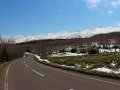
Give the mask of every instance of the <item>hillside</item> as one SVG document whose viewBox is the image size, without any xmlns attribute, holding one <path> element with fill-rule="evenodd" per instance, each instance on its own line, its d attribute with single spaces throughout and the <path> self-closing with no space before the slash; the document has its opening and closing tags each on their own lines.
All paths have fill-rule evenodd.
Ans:
<svg viewBox="0 0 120 90">
<path fill-rule="evenodd" d="M 119 35 L 116 33 L 120 32 L 120 28 L 116 28 L 106 27 L 96 27 L 88 29 L 74 31 L 72 32 L 65 32 L 51 33 L 46 34 L 32 35 L 16 35 L 14 38 L 16 43 L 28 42 L 31 41 L 39 40 L 54 39 L 68 39 L 83 38 L 91 38 L 89 37 L 95 38 L 93 37 L 97 38 L 101 37 L 105 38 L 103 37 L 106 36 L 105 34 L 113 32 L 115 32 L 115 35 L 116 37 L 116 34 Z M 111 35 L 108 36 L 113 38 L 114 36 L 114 35 L 112 36 L 109 36 Z"/>
</svg>

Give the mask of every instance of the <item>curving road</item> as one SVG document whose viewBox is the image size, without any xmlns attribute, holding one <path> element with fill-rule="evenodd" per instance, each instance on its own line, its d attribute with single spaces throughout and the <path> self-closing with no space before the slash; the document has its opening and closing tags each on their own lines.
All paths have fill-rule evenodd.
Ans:
<svg viewBox="0 0 120 90">
<path fill-rule="evenodd" d="M 47 66 L 38 63 L 33 60 L 31 56 L 28 57 L 19 59 L 15 61 L 9 65 L 4 69 L 0 72 L 0 90 L 120 90 L 120 81 L 118 80 L 102 78 L 94 76 L 87 75 L 79 73 L 76 73 L 71 71 L 63 70 Z"/>
</svg>

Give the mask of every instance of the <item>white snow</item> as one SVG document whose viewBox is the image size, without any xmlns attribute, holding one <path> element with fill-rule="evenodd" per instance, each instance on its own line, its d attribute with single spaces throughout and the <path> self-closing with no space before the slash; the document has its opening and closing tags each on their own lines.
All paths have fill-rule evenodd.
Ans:
<svg viewBox="0 0 120 90">
<path fill-rule="evenodd" d="M 41 56 L 36 55 L 35 56 L 38 60 L 42 61 L 43 60 L 39 57 Z"/>
<path fill-rule="evenodd" d="M 48 63 L 49 63 L 51 62 L 46 59 L 41 60 Z"/>
<path fill-rule="evenodd" d="M 98 71 L 110 73 L 112 70 L 104 67 L 100 68 L 98 68 L 92 70 Z"/>
<path fill-rule="evenodd" d="M 25 55 L 23 56 L 27 55 L 31 55 L 35 56 L 38 60 L 48 62 L 46 63 L 50 63 L 51 62 L 46 59 L 41 59 L 41 57 L 39 55 L 30 53 L 29 52 L 25 52 Z"/>
<path fill-rule="evenodd" d="M 72 56 L 79 56 L 86 55 L 81 53 L 80 54 L 68 52 L 64 52 L 66 53 L 60 53 L 52 54 L 52 57 L 59 57 Z"/>
<path fill-rule="evenodd" d="M 14 37 L 14 38 L 17 44 L 18 43 L 25 42 L 29 41 L 38 40 L 53 39 L 67 39 L 76 38 L 80 38 L 81 36 L 80 37 L 80 32 L 74 31 L 76 32 L 67 32 L 53 33 L 49 33 L 44 35 L 40 34 L 42 35 L 18 35 Z"/>
<path fill-rule="evenodd" d="M 25 55 L 36 55 L 28 52 L 25 52 Z"/>
<path fill-rule="evenodd" d="M 81 65 L 79 64 L 75 64 L 76 67 L 81 67 Z"/>
<path fill-rule="evenodd" d="M 93 27 L 89 29 L 80 30 L 82 29 L 76 31 L 70 32 L 65 32 L 67 31 L 56 33 L 50 33 L 42 35 L 43 34 L 37 35 L 16 35 L 14 38 L 17 44 L 18 43 L 30 41 L 37 40 L 54 39 L 65 39 L 78 38 L 83 37 L 81 38 L 90 37 L 94 35 L 103 33 L 116 32 L 120 31 L 120 27 Z"/>
<path fill-rule="evenodd" d="M 116 65 L 114 61 L 110 64 L 114 67 Z"/>
<path fill-rule="evenodd" d="M 114 70 L 104 67 L 100 68 L 97 68 L 92 70 L 99 71 L 109 73 L 111 73 L 120 74 L 120 69 Z"/>
<path fill-rule="evenodd" d="M 86 65 L 87 70 L 88 69 L 92 67 L 94 65 Z"/>
<path fill-rule="evenodd" d="M 75 66 L 69 66 L 65 65 L 61 65 L 59 66 L 71 68 L 75 68 Z"/>
<path fill-rule="evenodd" d="M 43 61 L 49 63 L 51 62 L 46 59 L 41 59 L 39 55 L 34 55 L 38 60 Z"/>
<path fill-rule="evenodd" d="M 106 67 L 102 67 L 100 68 L 96 68 L 92 70 L 94 71 L 98 71 L 102 72 L 111 73 L 120 74 L 120 69 L 111 69 Z M 49 63 L 51 62 L 46 59 L 41 59 L 39 55 L 34 54 L 26 52 L 25 51 L 25 55 L 34 55 L 38 60 L 43 61 Z M 79 64 L 75 64 L 75 66 L 59 65 L 63 67 L 74 68 L 77 66 L 77 67 L 81 67 L 81 65 Z M 67 52 L 67 54 L 63 55 L 62 56 L 69 56 L 73 55 L 74 56 L 78 55 L 82 55 L 84 54 L 79 54 Z M 85 66 L 87 70 L 88 69 L 93 66 L 91 65 L 87 65 Z M 55 56 L 60 57 L 61 57 L 61 55 L 59 52 L 57 55 L 51 55 L 57 57 Z M 116 65 L 114 61 L 110 64 L 114 67 Z"/>
</svg>

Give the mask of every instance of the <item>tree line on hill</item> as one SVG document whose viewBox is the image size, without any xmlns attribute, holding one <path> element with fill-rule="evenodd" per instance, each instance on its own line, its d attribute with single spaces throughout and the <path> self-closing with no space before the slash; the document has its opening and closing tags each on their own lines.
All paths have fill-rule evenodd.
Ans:
<svg viewBox="0 0 120 90">
<path fill-rule="evenodd" d="M 9 38 L 11 39 L 6 39 L 2 37 L 0 37 L 0 61 L 9 61 L 16 58 L 21 57 L 23 56 L 25 52 L 29 52 L 31 53 L 40 55 L 42 58 L 46 58 L 49 55 L 56 51 L 60 51 L 61 50 L 69 47 L 70 46 L 74 47 L 79 46 L 83 52 L 86 50 L 90 50 L 95 46 L 91 46 L 93 42 L 97 42 L 97 44 L 102 45 L 105 47 L 105 46 L 110 45 L 111 42 L 112 44 L 116 45 L 116 47 L 120 48 L 120 32 L 113 32 L 115 33 L 102 34 L 96 35 L 89 38 L 83 38 L 69 39 L 47 40 L 41 40 L 33 41 L 29 42 L 19 43 L 16 44 L 14 40 L 15 39 Z M 77 51 L 73 49 L 72 52 L 76 52 Z"/>
</svg>

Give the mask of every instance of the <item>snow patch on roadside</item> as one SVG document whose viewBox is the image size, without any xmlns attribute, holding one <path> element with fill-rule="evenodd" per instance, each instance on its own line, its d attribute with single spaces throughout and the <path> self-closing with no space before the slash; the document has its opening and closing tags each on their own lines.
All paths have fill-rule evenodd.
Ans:
<svg viewBox="0 0 120 90">
<path fill-rule="evenodd" d="M 69 66 L 65 65 L 61 65 L 59 66 L 71 68 L 75 68 L 75 66 Z"/>
<path fill-rule="evenodd" d="M 34 56 L 36 54 L 28 53 L 30 52 L 25 52 L 25 55 L 33 55 Z"/>
<path fill-rule="evenodd" d="M 46 59 L 41 59 L 41 57 L 39 55 L 30 53 L 29 52 L 25 52 L 24 58 L 26 54 L 27 55 L 30 55 L 35 56 L 38 60 L 44 62 L 42 61 L 49 63 L 51 62 Z"/>
<path fill-rule="evenodd" d="M 38 60 L 44 62 L 42 61 L 49 63 L 51 62 L 46 59 L 41 59 L 40 56 L 36 55 L 34 55 Z"/>
<path fill-rule="evenodd" d="M 120 74 L 120 69 L 114 70 L 104 67 L 100 68 L 93 69 L 93 71 L 98 71 L 102 72 L 111 73 Z"/>
<path fill-rule="evenodd" d="M 112 69 L 105 67 L 100 67 L 98 68 L 92 69 L 92 71 L 95 71 L 109 73 L 120 74 L 120 69 Z M 51 63 L 49 60 L 45 59 L 41 59 L 41 57 L 39 55 L 26 52 L 25 51 L 25 55 L 31 55 L 35 56 L 38 60 L 42 62 Z M 57 64 L 63 67 L 74 68 L 78 67 L 79 69 L 81 66 L 81 65 L 76 63 L 74 66 L 70 66 Z M 74 55 L 72 56 L 79 55 L 86 55 L 84 54 L 80 54 L 72 53 L 68 53 L 65 55 L 61 55 L 64 56 L 69 56 Z M 84 69 L 88 69 L 92 67 L 94 65 L 86 65 Z M 117 64 L 113 61 L 111 64 L 113 67 Z M 57 56 L 56 54 L 57 57 L 62 57 L 59 55 Z M 59 52 L 58 54 L 60 54 Z"/>
<path fill-rule="evenodd" d="M 76 53 L 66 52 L 64 53 L 62 53 L 52 54 L 52 57 L 59 57 L 72 56 L 81 56 L 86 54 L 79 53 L 81 54 Z"/>
<path fill-rule="evenodd" d="M 114 67 L 116 65 L 114 61 L 110 64 Z"/>
</svg>

